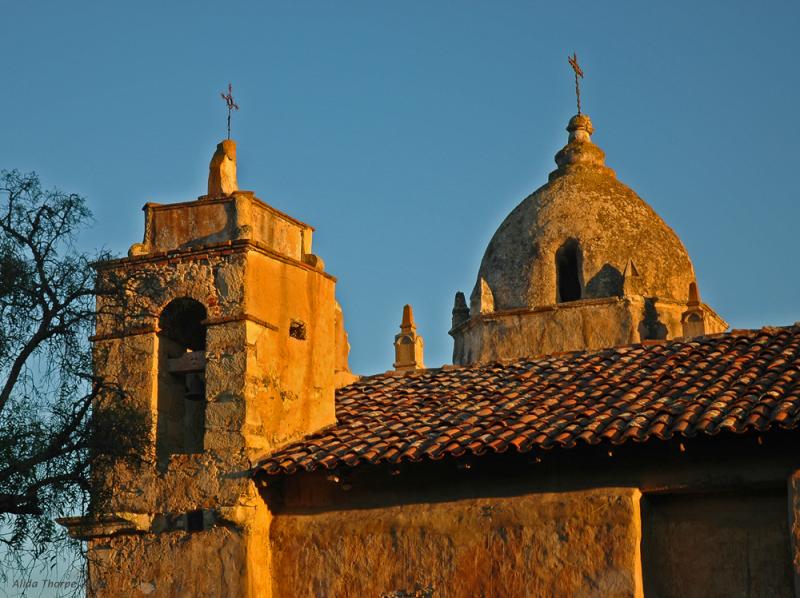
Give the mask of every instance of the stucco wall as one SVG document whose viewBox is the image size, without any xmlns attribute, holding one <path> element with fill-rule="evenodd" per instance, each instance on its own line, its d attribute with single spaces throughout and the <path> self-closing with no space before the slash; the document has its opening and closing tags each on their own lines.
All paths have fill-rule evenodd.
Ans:
<svg viewBox="0 0 800 598">
<path fill-rule="evenodd" d="M 97 598 L 131 596 L 186 598 L 225 596 L 247 596 L 248 586 L 246 543 L 240 532 L 227 528 L 219 527 L 202 533 L 175 532 L 150 535 L 132 535 L 94 541 L 90 543 L 89 561 L 91 584 L 89 589 Z"/>
<path fill-rule="evenodd" d="M 253 460 L 269 450 L 334 423 L 334 380 L 336 349 L 335 321 L 336 311 L 334 280 L 311 268 L 285 262 L 257 252 L 250 252 L 247 258 L 245 304 L 248 313 L 275 326 L 275 331 L 249 321 L 247 327 L 247 374 L 244 392 L 247 416 L 245 430 Z M 290 336 L 289 331 L 293 322 L 303 324 L 305 336 L 301 339 Z"/>
<path fill-rule="evenodd" d="M 639 490 L 617 488 L 570 492 L 533 494 L 498 498 L 476 498 L 445 502 L 281 515 L 274 518 L 270 533 L 273 558 L 273 596 L 357 597 L 378 596 L 404 590 L 432 588 L 436 597 L 597 596 L 641 596 Z"/>
</svg>

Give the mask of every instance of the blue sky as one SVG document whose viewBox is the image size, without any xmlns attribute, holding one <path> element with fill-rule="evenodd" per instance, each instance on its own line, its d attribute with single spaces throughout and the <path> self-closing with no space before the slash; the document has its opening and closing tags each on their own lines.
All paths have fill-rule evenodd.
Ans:
<svg viewBox="0 0 800 598">
<path fill-rule="evenodd" d="M 315 250 L 339 279 L 337 291 L 351 340 L 351 367 L 360 374 L 389 370 L 403 303 L 412 303 L 426 346 L 426 363 L 432 367 L 451 360 L 450 313 L 455 290 L 471 291 L 484 248 L 501 220 L 517 203 L 547 180 L 555 152 L 566 142 L 565 124 L 575 111 L 572 75 L 565 58 L 575 50 L 584 67 L 583 105 L 597 129 L 594 139 L 607 153 L 607 163 L 677 231 L 693 258 L 703 298 L 736 328 L 790 323 L 800 319 L 800 282 L 795 261 L 800 195 L 797 190 L 800 126 L 797 116 L 800 5 L 796 2 L 452 2 L 440 1 L 375 2 L 12 2 L 0 1 L 0 64 L 4 78 L 0 106 L 0 167 L 38 171 L 45 184 L 86 195 L 97 221 L 82 243 L 123 253 L 142 237 L 142 204 L 193 199 L 204 192 L 209 158 L 225 131 L 225 108 L 219 94 L 230 80 L 241 111 L 234 114 L 233 137 L 238 141 L 239 185 L 280 209 L 315 226 Z"/>
</svg>

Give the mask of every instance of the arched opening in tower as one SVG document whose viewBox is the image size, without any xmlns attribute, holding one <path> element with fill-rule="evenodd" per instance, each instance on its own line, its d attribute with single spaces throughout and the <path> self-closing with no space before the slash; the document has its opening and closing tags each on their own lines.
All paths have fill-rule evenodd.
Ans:
<svg viewBox="0 0 800 598">
<path fill-rule="evenodd" d="M 159 318 L 159 331 L 158 335 L 159 351 L 156 442 L 156 452 L 159 463 L 166 465 L 170 455 L 199 453 L 203 451 L 205 424 L 205 365 L 206 329 L 204 324 L 207 314 L 205 307 L 199 302 L 190 298 L 180 298 L 172 301 L 164 309 Z"/>
<path fill-rule="evenodd" d="M 579 244 L 575 239 L 570 239 L 561 246 L 556 253 L 557 293 L 557 302 L 567 302 L 581 299 L 582 291 L 580 277 L 580 264 L 581 258 Z"/>
</svg>

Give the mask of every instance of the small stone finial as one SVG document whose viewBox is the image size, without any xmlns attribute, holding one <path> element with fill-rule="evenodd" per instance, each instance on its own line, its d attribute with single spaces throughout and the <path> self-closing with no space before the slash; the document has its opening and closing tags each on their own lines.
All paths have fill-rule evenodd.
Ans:
<svg viewBox="0 0 800 598">
<path fill-rule="evenodd" d="M 395 357 L 394 368 L 398 371 L 411 371 L 425 368 L 423 361 L 423 357 L 424 343 L 422 337 L 416 333 L 416 328 L 413 317 L 412 307 L 408 304 L 404 306 L 400 333 L 395 336 L 394 344 L 395 350 Z"/>
<path fill-rule="evenodd" d="M 699 293 L 696 282 L 691 282 L 689 285 L 689 290 L 688 305 L 694 307 L 699 306 L 700 302 Z"/>
<path fill-rule="evenodd" d="M 683 332 L 683 336 L 689 338 L 705 335 L 705 313 L 701 305 L 699 294 L 696 282 L 691 282 L 689 285 L 687 308 L 681 316 L 681 321 Z"/>
<path fill-rule="evenodd" d="M 623 296 L 639 295 L 641 292 L 641 277 L 637 268 L 633 260 L 629 258 L 623 272 Z"/>
<path fill-rule="evenodd" d="M 452 312 L 452 328 L 458 327 L 469 319 L 469 307 L 467 306 L 465 296 L 463 292 L 460 291 L 455 294 L 454 305 Z"/>
<path fill-rule="evenodd" d="M 416 327 L 413 317 L 413 311 L 411 305 L 406 304 L 403 310 L 403 314 L 401 324 L 401 331 L 406 332 L 410 332 L 414 331 Z"/>
<path fill-rule="evenodd" d="M 491 288 L 483 277 L 479 277 L 474 288 L 470 298 L 470 312 L 472 315 L 490 313 L 494 312 L 494 300 L 493 293 Z"/>
<path fill-rule="evenodd" d="M 207 197 L 212 198 L 228 196 L 238 190 L 236 167 L 236 144 L 233 140 L 227 139 L 218 144 L 209 166 L 208 191 Z"/>
</svg>

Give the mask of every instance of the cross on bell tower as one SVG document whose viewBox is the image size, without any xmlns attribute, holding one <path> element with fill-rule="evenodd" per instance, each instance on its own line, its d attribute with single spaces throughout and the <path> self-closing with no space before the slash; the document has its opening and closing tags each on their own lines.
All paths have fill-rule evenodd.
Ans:
<svg viewBox="0 0 800 598">
<path fill-rule="evenodd" d="M 236 104 L 232 95 L 232 85 L 233 84 L 229 83 L 227 93 L 228 94 L 221 92 L 222 99 L 226 102 L 227 110 L 227 139 L 230 139 L 231 121 L 231 114 L 232 110 L 239 110 L 238 104 Z"/>
</svg>

